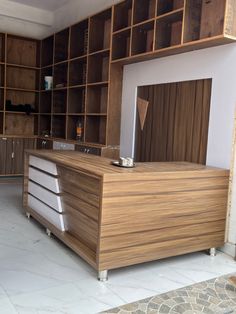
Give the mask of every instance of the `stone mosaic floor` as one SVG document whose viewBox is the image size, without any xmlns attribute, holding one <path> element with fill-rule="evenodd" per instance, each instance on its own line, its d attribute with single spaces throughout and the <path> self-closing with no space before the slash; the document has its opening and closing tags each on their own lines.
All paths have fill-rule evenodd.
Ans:
<svg viewBox="0 0 236 314">
<path fill-rule="evenodd" d="M 104 312 L 102 314 L 128 314 L 132 313 L 141 314 L 145 313 L 152 314 L 156 313 L 167 314 L 196 314 L 200 313 L 213 314 L 227 314 L 236 313 L 236 288 L 230 283 L 228 279 L 233 274 L 206 281 L 156 296 L 132 303 Z"/>
</svg>

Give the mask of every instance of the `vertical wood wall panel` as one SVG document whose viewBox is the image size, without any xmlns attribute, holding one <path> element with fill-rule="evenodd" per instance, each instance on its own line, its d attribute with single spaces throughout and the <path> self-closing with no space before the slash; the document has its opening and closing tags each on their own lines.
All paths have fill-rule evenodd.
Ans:
<svg viewBox="0 0 236 314">
<path fill-rule="evenodd" d="M 139 87 L 138 93 L 138 97 L 142 98 L 149 101 L 149 105 L 146 119 L 143 131 L 141 129 L 139 117 L 137 113 L 136 130 L 136 150 L 135 157 L 136 161 L 187 161 L 205 164 L 206 159 L 209 119 L 211 91 L 211 78 L 204 80 L 200 80 Z"/>
</svg>

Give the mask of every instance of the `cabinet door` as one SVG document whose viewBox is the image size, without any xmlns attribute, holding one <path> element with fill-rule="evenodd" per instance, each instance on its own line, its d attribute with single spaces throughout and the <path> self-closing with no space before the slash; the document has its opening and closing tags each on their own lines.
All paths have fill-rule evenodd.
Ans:
<svg viewBox="0 0 236 314">
<path fill-rule="evenodd" d="M 14 139 L 13 140 L 13 157 L 14 157 L 13 161 L 13 165 L 12 174 L 19 175 L 19 174 L 23 174 L 24 156 L 24 139 L 20 138 L 16 138 Z"/>
<path fill-rule="evenodd" d="M 27 149 L 34 149 L 35 147 L 35 140 L 31 138 L 15 138 L 13 141 L 13 158 L 14 156 L 13 164 L 13 168 L 12 173 L 17 175 L 25 173 L 24 172 L 24 151 Z"/>
<path fill-rule="evenodd" d="M 6 158 L 7 142 L 7 138 L 1 137 L 0 140 L 0 175 L 5 175 L 6 173 Z"/>
<path fill-rule="evenodd" d="M 101 156 L 101 149 L 96 147 L 85 146 L 81 145 L 75 145 L 75 150 L 81 152 L 88 154 L 91 154 Z"/>
<path fill-rule="evenodd" d="M 6 175 L 10 175 L 14 173 L 13 170 L 13 162 L 14 158 L 13 149 L 13 139 L 11 138 L 7 138 L 6 144 L 5 165 L 5 173 Z"/>
</svg>

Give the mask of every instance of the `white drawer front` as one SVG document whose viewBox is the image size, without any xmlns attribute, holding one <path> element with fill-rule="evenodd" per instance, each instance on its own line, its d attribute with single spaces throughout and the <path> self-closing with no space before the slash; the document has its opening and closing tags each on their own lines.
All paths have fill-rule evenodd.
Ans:
<svg viewBox="0 0 236 314">
<path fill-rule="evenodd" d="M 48 205 L 53 208 L 57 211 L 61 213 L 62 213 L 61 197 L 49 191 L 34 183 L 30 181 L 29 180 L 28 191 L 29 193 L 41 200 Z"/>
<path fill-rule="evenodd" d="M 55 178 L 51 176 L 37 170 L 31 167 L 29 167 L 29 179 L 35 182 L 52 191 L 55 193 L 60 193 L 58 178 Z"/>
<path fill-rule="evenodd" d="M 49 207 L 45 204 L 41 202 L 37 199 L 30 195 L 28 195 L 28 206 L 33 209 L 33 210 L 39 214 L 49 222 L 62 231 L 65 231 L 65 227 L 64 222 L 63 215 L 56 212 Z"/>
<path fill-rule="evenodd" d="M 37 168 L 54 175 L 58 175 L 57 168 L 56 164 L 52 162 L 33 156 L 30 156 L 29 159 L 29 164 Z"/>
</svg>

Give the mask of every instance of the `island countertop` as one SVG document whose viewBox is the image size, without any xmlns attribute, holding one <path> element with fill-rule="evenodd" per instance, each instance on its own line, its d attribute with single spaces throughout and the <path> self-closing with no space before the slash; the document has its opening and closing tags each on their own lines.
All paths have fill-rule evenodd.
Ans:
<svg viewBox="0 0 236 314">
<path fill-rule="evenodd" d="M 81 171 L 82 170 L 95 175 L 100 176 L 110 175 L 127 174 L 131 175 L 134 174 L 146 174 L 151 175 L 152 173 L 156 175 L 168 172 L 168 173 L 172 172 L 176 175 L 183 173 L 190 172 L 194 172 L 198 173 L 199 171 L 204 172 L 207 176 L 211 173 L 215 173 L 215 169 L 219 170 L 219 168 L 208 166 L 187 162 L 147 162 L 135 163 L 135 168 L 126 168 L 115 166 L 111 164 L 111 159 L 93 155 L 91 155 L 73 151 L 39 150 L 27 150 L 26 152 L 27 154 L 53 162 L 59 165 L 61 165 L 77 170 Z M 225 175 L 228 175 L 228 170 L 224 169 L 220 170 L 225 171 Z"/>
</svg>

